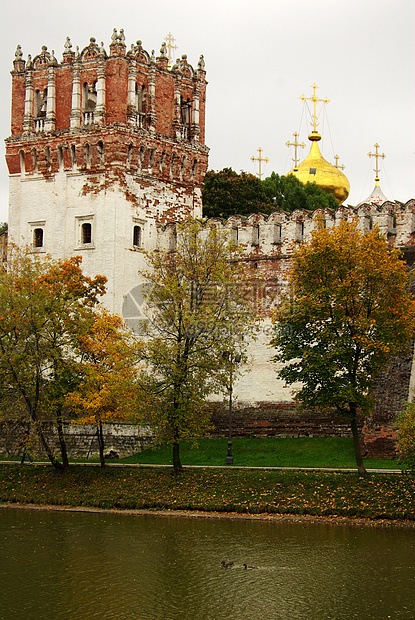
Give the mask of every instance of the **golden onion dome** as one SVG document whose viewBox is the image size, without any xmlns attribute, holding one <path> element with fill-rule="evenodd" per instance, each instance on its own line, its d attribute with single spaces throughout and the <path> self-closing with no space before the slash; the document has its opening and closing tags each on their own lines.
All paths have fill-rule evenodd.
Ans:
<svg viewBox="0 0 415 620">
<path fill-rule="evenodd" d="M 291 170 L 288 174 L 293 174 L 304 184 L 308 182 L 314 182 L 322 189 L 329 193 L 333 194 L 338 201 L 342 204 L 347 198 L 350 191 L 350 184 L 346 176 L 340 169 L 326 161 L 322 156 L 317 142 L 321 139 L 321 135 L 314 129 L 308 137 L 312 144 L 308 156 L 295 168 Z"/>
</svg>

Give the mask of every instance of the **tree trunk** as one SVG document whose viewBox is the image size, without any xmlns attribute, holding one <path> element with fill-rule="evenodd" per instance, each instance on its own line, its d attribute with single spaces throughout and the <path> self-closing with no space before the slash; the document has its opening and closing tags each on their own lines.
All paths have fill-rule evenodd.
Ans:
<svg viewBox="0 0 415 620">
<path fill-rule="evenodd" d="M 64 469 L 69 468 L 69 463 L 67 453 L 66 442 L 63 429 L 63 424 L 62 411 L 58 409 L 57 414 L 57 427 L 59 440 L 62 459 L 62 464 Z"/>
<path fill-rule="evenodd" d="M 104 448 L 104 443 L 103 432 L 102 423 L 99 423 L 99 425 L 97 428 L 97 435 L 99 448 L 99 452 L 101 467 L 103 468 L 105 467 Z"/>
<path fill-rule="evenodd" d="M 183 469 L 182 466 L 180 459 L 179 450 L 179 443 L 177 439 L 173 439 L 173 462 L 174 474 L 177 475 L 181 473 Z"/>
<path fill-rule="evenodd" d="M 367 472 L 364 465 L 361 451 L 359 433 L 357 425 L 357 413 L 356 408 L 354 404 L 349 403 L 349 409 L 351 417 L 351 427 L 353 438 L 354 449 L 357 468 L 358 474 L 362 476 L 367 475 Z"/>
<path fill-rule="evenodd" d="M 35 427 L 36 433 L 42 445 L 47 456 L 51 463 L 56 469 L 61 471 L 64 469 L 63 465 L 59 461 L 53 453 L 45 437 L 41 427 L 38 421 L 33 421 Z"/>
</svg>

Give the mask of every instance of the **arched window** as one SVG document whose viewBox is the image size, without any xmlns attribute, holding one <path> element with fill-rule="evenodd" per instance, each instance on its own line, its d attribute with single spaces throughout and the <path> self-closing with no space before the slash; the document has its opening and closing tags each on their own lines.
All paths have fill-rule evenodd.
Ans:
<svg viewBox="0 0 415 620">
<path fill-rule="evenodd" d="M 100 165 L 103 165 L 105 161 L 104 150 L 104 145 L 102 141 L 99 141 L 97 145 L 98 150 L 98 154 L 99 160 Z"/>
<path fill-rule="evenodd" d="M 182 160 L 180 172 L 180 179 L 183 180 L 184 171 L 185 171 L 186 160 L 186 156 L 184 155 L 182 158 Z"/>
<path fill-rule="evenodd" d="M 59 169 L 62 170 L 63 168 L 63 148 L 60 144 L 58 147 L 58 157 Z"/>
<path fill-rule="evenodd" d="M 274 227 L 274 243 L 277 244 L 281 244 L 282 242 L 282 229 L 281 224 L 275 224 Z"/>
<path fill-rule="evenodd" d="M 81 236 L 82 244 L 91 244 L 92 240 L 92 227 L 91 223 L 87 222 L 82 223 L 81 232 Z"/>
<path fill-rule="evenodd" d="M 298 220 L 296 224 L 296 241 L 300 242 L 304 241 L 304 221 L 300 220 Z"/>
<path fill-rule="evenodd" d="M 171 157 L 170 168 L 170 177 L 173 177 L 174 173 L 175 159 L 175 153 L 172 153 Z"/>
<path fill-rule="evenodd" d="M 20 152 L 20 170 L 21 174 L 24 174 L 25 172 L 25 157 L 24 152 L 22 149 Z"/>
<path fill-rule="evenodd" d="M 181 130 L 181 134 L 182 140 L 186 140 L 190 139 L 191 110 L 192 106 L 191 102 L 189 98 L 185 99 L 181 96 L 180 100 L 181 114 L 181 121 L 182 125 Z"/>
<path fill-rule="evenodd" d="M 395 214 L 389 214 L 388 219 L 388 234 L 392 235 L 396 235 L 396 229 L 397 219 Z"/>
<path fill-rule="evenodd" d="M 164 171 L 165 163 L 166 154 L 165 151 L 163 151 L 161 156 L 160 165 L 160 172 L 162 172 Z"/>
<path fill-rule="evenodd" d="M 33 230 L 33 246 L 37 248 L 39 248 L 43 247 L 43 236 L 44 232 L 42 228 L 36 228 L 34 229 Z"/>
<path fill-rule="evenodd" d="M 177 248 L 177 230 L 173 230 L 175 231 L 171 231 L 171 233 L 169 236 L 169 251 L 174 252 L 176 252 Z"/>
<path fill-rule="evenodd" d="M 35 92 L 34 103 L 34 128 L 36 133 L 43 132 L 44 130 L 44 122 L 46 117 L 47 107 L 47 88 L 45 88 L 42 93 L 38 88 Z"/>
<path fill-rule="evenodd" d="M 128 147 L 127 160 L 127 166 L 130 167 L 131 165 L 132 158 L 133 152 L 133 145 L 131 144 L 130 143 Z"/>
<path fill-rule="evenodd" d="M 47 105 L 47 88 L 45 88 L 42 93 L 39 89 L 36 89 L 35 94 L 35 107 L 34 114 L 35 118 L 46 117 Z"/>
<path fill-rule="evenodd" d="M 85 158 L 85 166 L 88 170 L 91 166 L 91 164 L 90 149 L 89 144 L 85 144 L 84 148 Z"/>
<path fill-rule="evenodd" d="M 133 230 L 133 246 L 136 247 L 141 247 L 142 239 L 142 231 L 140 226 L 138 225 L 134 225 Z"/>
<path fill-rule="evenodd" d="M 252 233 L 252 244 L 253 246 L 257 246 L 259 245 L 260 235 L 260 228 L 258 224 L 257 224 L 253 226 Z"/>
<path fill-rule="evenodd" d="M 139 161 L 140 167 L 142 166 L 144 159 L 144 155 L 145 151 L 144 146 L 141 146 L 139 152 Z"/>
<path fill-rule="evenodd" d="M 90 86 L 86 81 L 83 85 L 82 99 L 83 117 L 83 124 L 87 126 L 88 125 L 92 125 L 94 122 L 94 111 L 96 106 L 97 100 L 97 95 L 96 86 L 97 82 L 96 81 Z"/>
<path fill-rule="evenodd" d="M 146 89 L 144 85 L 140 87 L 136 82 L 135 89 L 136 89 L 135 96 L 136 102 L 137 122 L 137 126 L 141 129 L 145 129 L 145 124 L 146 102 Z"/>
<path fill-rule="evenodd" d="M 37 151 L 34 147 L 34 149 L 32 149 L 32 155 L 33 171 L 36 172 L 37 172 Z"/>
<path fill-rule="evenodd" d="M 77 145 L 73 144 L 71 146 L 71 159 L 72 167 L 75 168 L 77 164 L 76 155 L 76 146 Z"/>
<path fill-rule="evenodd" d="M 45 148 L 45 154 L 46 166 L 47 170 L 50 170 L 51 166 L 51 157 L 50 148 L 51 147 L 47 146 Z"/>
</svg>

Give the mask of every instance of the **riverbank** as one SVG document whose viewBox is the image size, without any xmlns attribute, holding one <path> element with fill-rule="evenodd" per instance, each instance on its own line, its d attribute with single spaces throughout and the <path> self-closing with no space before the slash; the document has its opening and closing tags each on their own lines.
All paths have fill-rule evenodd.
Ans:
<svg viewBox="0 0 415 620">
<path fill-rule="evenodd" d="M 135 516 L 146 515 L 174 518 L 207 519 L 219 520 L 226 519 L 241 521 L 256 521 L 278 523 L 294 523 L 347 526 L 378 528 L 394 528 L 415 530 L 415 521 L 406 520 L 378 519 L 372 519 L 357 517 L 345 517 L 333 516 L 329 517 L 302 515 L 281 514 L 275 513 L 271 514 L 267 513 L 255 514 L 246 513 L 169 510 L 127 509 L 123 510 L 96 508 L 81 506 L 63 506 L 51 505 L 0 503 L 0 509 L 8 509 L 80 513 L 99 513 Z"/>
<path fill-rule="evenodd" d="M 384 474 L 371 474 L 364 478 L 350 472 L 328 472 L 283 470 L 218 469 L 187 469 L 176 478 L 170 469 L 153 467 L 111 467 L 105 468 L 76 466 L 60 474 L 47 465 L 26 466 L 0 464 L 0 504 L 58 506 L 113 510 L 191 511 L 213 513 L 231 513 L 243 515 L 287 515 L 331 518 L 336 517 L 357 519 L 415 521 L 415 477 L 408 475 Z"/>
</svg>

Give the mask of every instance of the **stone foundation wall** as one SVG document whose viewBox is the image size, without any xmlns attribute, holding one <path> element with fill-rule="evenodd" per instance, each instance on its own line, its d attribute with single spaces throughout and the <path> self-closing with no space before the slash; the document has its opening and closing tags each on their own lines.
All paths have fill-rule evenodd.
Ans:
<svg viewBox="0 0 415 620">
<path fill-rule="evenodd" d="M 138 452 L 153 445 L 153 436 L 149 428 L 123 423 L 103 425 L 105 452 L 107 458 L 121 458 Z M 66 425 L 65 430 L 65 436 L 69 458 L 95 458 L 99 456 L 99 451 L 95 426 Z M 0 458 L 8 458 L 22 454 L 22 449 L 18 445 L 22 439 L 25 431 L 20 425 L 5 424 L 0 427 Z M 60 451 L 56 431 L 52 429 L 46 435 L 51 446 L 58 455 Z M 35 440 L 30 451 L 44 459 L 44 453 Z"/>
<path fill-rule="evenodd" d="M 351 436 L 350 424 L 346 418 L 333 412 L 323 412 L 315 410 L 300 412 L 294 403 L 269 403 L 263 402 L 254 407 L 238 404 L 233 407 L 232 414 L 232 436 L 237 437 L 315 437 L 338 436 Z M 227 436 L 229 429 L 229 409 L 227 404 L 215 403 L 212 407 L 212 429 L 209 434 L 214 437 L 220 437 Z M 362 420 L 358 426 L 362 427 Z"/>
</svg>

